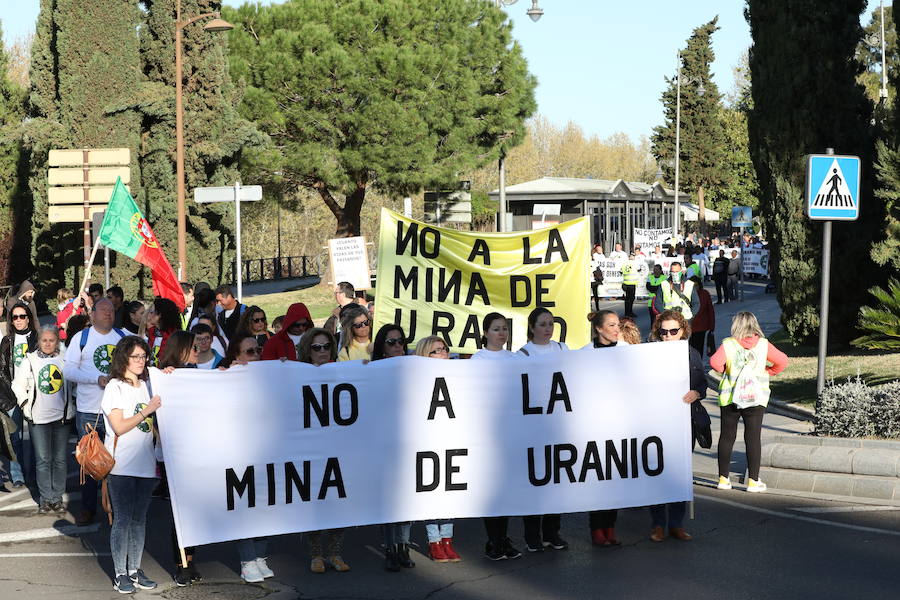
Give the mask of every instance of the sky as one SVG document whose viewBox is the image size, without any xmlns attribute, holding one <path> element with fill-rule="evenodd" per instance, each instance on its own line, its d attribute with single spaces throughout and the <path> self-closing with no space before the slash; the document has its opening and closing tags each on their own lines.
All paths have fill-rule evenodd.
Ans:
<svg viewBox="0 0 900 600">
<path fill-rule="evenodd" d="M 749 27 L 743 16 L 744 0 L 692 0 L 679 2 L 668 0 L 539 0 L 545 15 L 535 24 L 524 14 L 531 4 L 530 0 L 519 0 L 504 9 L 514 25 L 513 36 L 520 42 L 532 73 L 537 77 L 538 112 L 560 127 L 571 120 L 586 133 L 606 138 L 621 131 L 637 142 L 641 136 L 649 136 L 654 126 L 662 124 L 663 114 L 660 98 L 665 85 L 665 77 L 674 77 L 677 51 L 683 47 L 692 30 L 718 15 L 720 30 L 713 35 L 713 48 L 716 56 L 712 75 L 722 94 L 728 93 L 734 86 L 732 71 L 750 45 Z M 6 43 L 33 31 L 39 4 L 38 0 L 0 0 L 0 16 Z M 224 0 L 226 5 L 239 6 L 240 0 Z"/>
</svg>

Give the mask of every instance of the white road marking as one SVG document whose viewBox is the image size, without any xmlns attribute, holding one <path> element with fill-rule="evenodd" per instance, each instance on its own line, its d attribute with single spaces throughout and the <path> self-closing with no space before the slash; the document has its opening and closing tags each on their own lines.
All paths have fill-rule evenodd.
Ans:
<svg viewBox="0 0 900 600">
<path fill-rule="evenodd" d="M 900 536 L 900 531 L 848 524 L 810 517 L 761 508 L 737 502 L 709 496 L 705 495 L 695 495 L 695 498 L 769 515 L 780 518 L 795 520 L 821 525 L 825 525 L 871 533 L 896 536 Z"/>
<path fill-rule="evenodd" d="M 93 553 L 86 552 L 82 553 L 54 553 L 14 553 L 4 554 L 0 553 L 0 559 L 7 558 L 39 558 L 46 557 L 50 558 L 65 557 L 89 557 L 93 558 L 100 557 L 107 557 L 112 555 L 109 552 Z"/>
<path fill-rule="evenodd" d="M 96 532 L 100 526 L 98 522 L 90 525 L 82 527 L 70 524 L 61 526 L 57 528 L 45 528 L 5 533 L 0 535 L 0 543 L 19 542 L 50 538 L 63 536 L 68 537 L 73 537 Z"/>
<path fill-rule="evenodd" d="M 382 557 L 380 558 L 385 558 L 385 554 L 370 545 L 366 545 L 365 547 L 371 552 L 377 556 Z"/>
<path fill-rule="evenodd" d="M 900 511 L 900 506 L 844 506 L 840 507 L 796 507 L 788 508 L 787 510 L 809 513 L 816 513 L 820 514 L 837 513 L 867 512 L 888 511 Z"/>
<path fill-rule="evenodd" d="M 0 511 L 8 511 L 32 508 L 37 508 L 37 503 L 31 498 L 14 503 L 2 506 L 0 506 Z M 74 492 L 71 494 L 63 494 L 63 501 L 67 503 L 77 499 L 80 500 L 81 494 L 80 492 Z"/>
</svg>

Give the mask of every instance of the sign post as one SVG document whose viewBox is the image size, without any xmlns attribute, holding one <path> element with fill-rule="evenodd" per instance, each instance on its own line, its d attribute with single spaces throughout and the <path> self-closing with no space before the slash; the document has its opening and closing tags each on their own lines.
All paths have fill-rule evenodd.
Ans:
<svg viewBox="0 0 900 600">
<path fill-rule="evenodd" d="M 744 232 L 745 227 L 752 227 L 752 208 L 747 206 L 733 206 L 731 221 L 732 227 L 740 227 L 740 240 L 743 240 Z M 741 256 L 741 269 L 739 273 L 740 281 L 739 285 L 740 289 L 740 300 L 744 302 L 744 267 L 743 269 L 744 255 L 742 251 Z"/>
<path fill-rule="evenodd" d="M 236 255 L 235 259 L 237 296 L 238 302 L 242 301 L 241 237 L 241 228 L 240 205 L 241 201 L 257 201 L 262 199 L 262 186 L 241 186 L 240 182 L 236 181 L 233 186 L 194 188 L 194 201 L 200 203 L 223 202 L 233 201 L 235 205 L 235 236 Z"/>
<path fill-rule="evenodd" d="M 822 277 L 820 303 L 820 324 L 817 377 L 817 397 L 821 396 L 825 381 L 825 360 L 827 352 L 832 224 L 832 220 L 856 220 L 859 216 L 861 161 L 859 157 L 835 155 L 833 148 L 827 148 L 825 155 L 809 155 L 807 159 L 806 194 L 807 212 L 810 220 L 823 220 L 823 238 Z"/>
</svg>

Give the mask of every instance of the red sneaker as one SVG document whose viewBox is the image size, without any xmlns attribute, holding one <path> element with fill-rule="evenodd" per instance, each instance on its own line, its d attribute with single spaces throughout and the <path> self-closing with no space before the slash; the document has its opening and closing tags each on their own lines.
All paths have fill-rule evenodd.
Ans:
<svg viewBox="0 0 900 600">
<path fill-rule="evenodd" d="M 604 531 L 605 536 L 609 544 L 609 545 L 613 545 L 617 546 L 621 544 L 620 543 L 617 538 L 615 532 L 614 528 L 606 528 Z"/>
<path fill-rule="evenodd" d="M 456 552 L 453 546 L 453 542 L 452 538 L 443 538 L 441 542 L 444 548 L 445 555 L 449 562 L 459 562 L 462 560 L 460 555 Z"/>
<path fill-rule="evenodd" d="M 450 560 L 446 554 L 444 546 L 441 542 L 429 542 L 429 550 L 430 558 L 435 562 L 448 562 Z"/>
<path fill-rule="evenodd" d="M 593 545 L 606 546 L 610 545 L 606 537 L 604 529 L 594 529 L 591 533 L 592 541 Z"/>
</svg>

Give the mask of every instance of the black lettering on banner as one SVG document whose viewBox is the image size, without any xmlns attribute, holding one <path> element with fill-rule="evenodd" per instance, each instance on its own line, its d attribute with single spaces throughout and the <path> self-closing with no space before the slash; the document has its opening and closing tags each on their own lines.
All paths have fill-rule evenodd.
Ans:
<svg viewBox="0 0 900 600">
<path fill-rule="evenodd" d="M 561 470 L 565 470 L 567 474 L 570 483 L 576 481 L 572 466 L 576 463 L 578 453 L 576 447 L 572 444 L 562 444 L 554 445 L 554 483 L 560 483 L 561 479 L 560 474 Z M 562 452 L 568 452 L 568 457 L 564 459 L 562 457 Z"/>
<path fill-rule="evenodd" d="M 593 470 L 596 474 L 598 481 L 603 481 L 604 479 L 599 452 L 596 441 L 591 440 L 587 444 L 585 450 L 585 454 L 578 482 L 585 482 L 588 470 Z"/>
<path fill-rule="evenodd" d="M 304 428 L 311 428 L 311 409 L 315 412 L 319 425 L 323 427 L 328 426 L 330 422 L 328 411 L 328 388 L 327 384 L 321 384 L 321 399 L 317 398 L 311 387 L 305 384 L 302 390 L 304 410 Z"/>
<path fill-rule="evenodd" d="M 544 263 L 552 263 L 552 254 L 559 253 L 561 262 L 568 262 L 569 259 L 560 233 L 558 229 L 550 229 L 549 232 L 546 254 L 544 259 Z"/>
<path fill-rule="evenodd" d="M 465 303 L 466 306 L 470 306 L 473 304 L 474 298 L 477 294 L 481 298 L 481 302 L 486 306 L 490 306 L 490 301 L 485 284 L 481 275 L 477 272 L 471 272 L 470 281 L 467 295 Z"/>
<path fill-rule="evenodd" d="M 536 307 L 545 307 L 549 308 L 557 306 L 556 305 L 555 301 L 545 300 L 544 296 L 549 292 L 549 288 L 541 284 L 547 281 L 551 281 L 555 280 L 556 276 L 555 274 L 536 274 L 535 279 L 535 303 Z"/>
<path fill-rule="evenodd" d="M 531 485 L 538 487 L 546 485 L 550 482 L 551 476 L 551 447 L 548 445 L 544 445 L 544 475 L 540 479 L 536 475 L 535 460 L 533 447 L 528 448 L 527 452 L 528 464 L 528 475 Z"/>
<path fill-rule="evenodd" d="M 226 469 L 225 476 L 227 503 L 227 510 L 234 510 L 235 506 L 235 492 L 240 499 L 247 492 L 247 507 L 251 508 L 255 507 L 255 467 L 251 465 L 245 468 L 243 475 L 239 480 L 233 468 Z"/>
<path fill-rule="evenodd" d="M 332 407 L 335 423 L 341 426 L 349 426 L 356 422 L 358 418 L 358 394 L 356 388 L 352 384 L 346 383 L 340 383 L 333 388 L 332 393 Z M 346 391 L 349 395 L 350 413 L 348 417 L 344 418 L 341 409 L 341 394 Z"/>
<path fill-rule="evenodd" d="M 276 500 L 275 471 L 273 462 L 266 465 L 268 496 L 268 505 L 271 506 L 275 504 Z"/>
<path fill-rule="evenodd" d="M 322 483 L 318 497 L 319 500 L 326 499 L 328 491 L 332 487 L 336 488 L 337 492 L 339 498 L 346 498 L 346 493 L 340 467 L 339 461 L 337 457 L 331 457 L 327 459 Z"/>
<path fill-rule="evenodd" d="M 630 438 L 630 451 L 632 478 L 638 478 L 638 465 L 637 442 L 637 438 Z"/>
<path fill-rule="evenodd" d="M 566 342 L 567 330 L 567 322 L 563 318 L 558 316 L 554 316 L 554 321 L 559 327 L 559 342 Z"/>
<path fill-rule="evenodd" d="M 310 461 L 303 461 L 303 477 L 301 478 L 293 462 L 289 461 L 284 464 L 285 484 L 285 503 L 290 505 L 293 501 L 294 490 L 298 491 L 301 501 L 310 501 Z"/>
<path fill-rule="evenodd" d="M 627 439 L 621 439 L 621 453 L 617 453 L 615 444 L 613 440 L 606 440 L 606 470 L 608 478 L 612 476 L 612 462 L 614 462 L 621 478 L 628 478 L 627 443 Z"/>
<path fill-rule="evenodd" d="M 423 257 L 433 259 L 437 258 L 440 252 L 441 236 L 440 232 L 438 230 L 431 227 L 424 227 L 420 235 L 420 252 Z M 431 235 L 431 248 L 428 247 L 428 236 Z"/>
<path fill-rule="evenodd" d="M 403 323 L 402 319 L 403 311 L 399 308 L 395 308 L 395 315 L 392 323 L 399 325 L 407 332 L 407 344 L 412 343 L 412 341 L 416 339 L 417 309 L 410 309 L 410 318 L 409 327 L 403 327 Z"/>
<path fill-rule="evenodd" d="M 530 306 L 532 302 L 531 283 L 530 279 L 526 276 L 520 275 L 510 275 L 510 301 L 512 307 L 525 307 Z M 524 285 L 524 297 L 520 298 L 518 292 L 520 284 Z"/>
<path fill-rule="evenodd" d="M 409 223 L 406 233 L 404 233 L 404 222 L 399 220 L 397 223 L 396 248 L 396 255 L 403 255 L 407 247 L 411 245 L 410 256 L 416 256 L 418 252 L 424 257 L 432 259 L 436 258 L 439 254 L 440 250 L 440 231 L 430 227 L 425 227 L 419 232 L 417 223 Z M 428 247 L 428 241 L 429 234 L 431 237 L 431 248 Z"/>
<path fill-rule="evenodd" d="M 485 239 L 476 239 L 471 252 L 467 259 L 468 262 L 474 262 L 476 257 L 481 256 L 485 266 L 490 266 L 491 262 L 489 248 Z"/>
<path fill-rule="evenodd" d="M 527 373 L 521 373 L 522 393 L 522 405 L 523 415 L 534 414 L 542 414 L 543 410 L 541 406 L 534 407 L 530 406 L 529 378 Z"/>
<path fill-rule="evenodd" d="M 650 476 L 657 476 L 664 470 L 663 445 L 662 440 L 657 436 L 650 436 L 643 441 L 641 448 L 643 470 Z M 655 469 L 651 469 L 649 465 L 648 454 L 648 449 L 651 443 L 656 447 L 656 457 L 657 465 Z"/>
<path fill-rule="evenodd" d="M 404 234 L 404 223 L 401 219 L 397 221 L 396 250 L 397 255 L 403 255 L 407 247 L 411 245 L 410 255 L 414 257 L 417 253 L 417 247 L 418 225 L 415 223 L 410 223 L 406 234 Z"/>
<path fill-rule="evenodd" d="M 429 492 L 437 489 L 440 482 L 440 458 L 436 453 L 428 451 L 423 452 L 417 452 L 416 457 L 416 492 Z M 432 483 L 425 484 L 423 475 L 424 463 L 425 460 L 430 460 L 432 468 Z"/>
<path fill-rule="evenodd" d="M 452 479 L 453 475 L 460 472 L 461 468 L 453 465 L 453 458 L 459 456 L 468 456 L 468 449 L 450 449 L 446 451 L 445 474 L 446 483 L 445 488 L 446 491 L 461 491 L 467 489 L 467 483 L 463 482 L 454 483 Z"/>
<path fill-rule="evenodd" d="M 418 285 L 418 266 L 411 267 L 408 275 L 404 275 L 402 266 L 395 264 L 394 283 L 394 298 L 401 298 L 400 286 L 402 285 L 404 289 L 411 289 L 411 299 L 417 299 Z"/>
<path fill-rule="evenodd" d="M 482 349 L 480 326 L 478 316 L 474 314 L 469 314 L 466 320 L 462 335 L 459 342 L 459 346 L 465 346 L 468 340 L 472 339 L 478 349 Z"/>
<path fill-rule="evenodd" d="M 462 271 L 458 270 L 453 270 L 452 274 L 449 279 L 445 280 L 447 269 L 441 269 L 439 273 L 440 276 L 438 290 L 438 302 L 446 302 L 449 295 L 453 294 L 452 304 L 459 304 L 460 298 L 460 293 L 462 277 Z"/>
<path fill-rule="evenodd" d="M 431 267 L 426 267 L 425 272 L 425 302 L 433 302 L 433 293 L 434 289 L 433 282 L 434 281 L 433 277 L 434 269 Z M 444 269 L 440 267 L 439 271 L 443 271 Z"/>
<path fill-rule="evenodd" d="M 522 238 L 523 246 L 523 265 L 532 264 L 541 264 L 541 257 L 536 257 L 532 258 L 530 255 L 531 246 L 531 242 L 529 237 L 526 236 Z"/>
<path fill-rule="evenodd" d="M 563 402 L 566 412 L 572 412 L 570 400 L 565 381 L 561 372 L 554 372 L 552 378 L 552 384 L 550 398 L 549 398 L 547 414 L 552 414 L 554 410 L 555 404 L 559 401 Z"/>
<path fill-rule="evenodd" d="M 441 336 L 448 347 L 452 346 L 449 333 L 453 330 L 455 323 L 455 318 L 452 313 L 443 311 L 434 311 L 432 316 L 433 320 L 432 325 L 432 335 Z M 440 325 L 440 319 L 447 319 L 447 325 Z"/>
<path fill-rule="evenodd" d="M 428 415 L 427 420 L 434 420 L 436 411 L 439 408 L 446 410 L 448 418 L 455 419 L 455 415 L 445 378 L 443 377 L 437 377 L 434 384 L 433 393 Z"/>
</svg>

